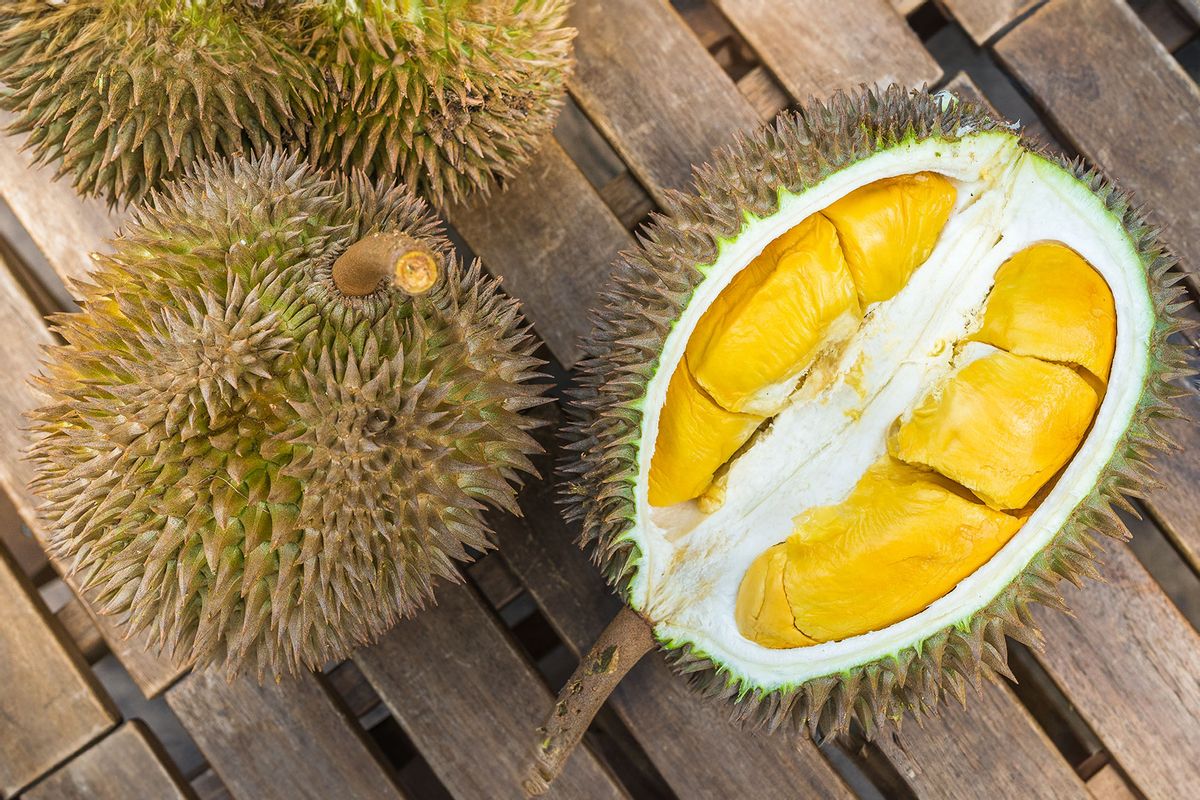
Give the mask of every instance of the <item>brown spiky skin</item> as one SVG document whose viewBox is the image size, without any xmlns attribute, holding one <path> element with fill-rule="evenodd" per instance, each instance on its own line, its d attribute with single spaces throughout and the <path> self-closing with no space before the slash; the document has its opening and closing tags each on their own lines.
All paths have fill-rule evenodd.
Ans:
<svg viewBox="0 0 1200 800">
<path fill-rule="evenodd" d="M 16 115 L 8 130 L 28 134 L 27 146 L 39 162 L 56 164 L 59 176 L 67 176 L 80 193 L 136 203 L 198 159 L 222 159 L 291 142 L 316 106 L 317 95 L 305 59 L 287 43 L 296 41 L 287 13 L 280 8 L 249 8 L 244 0 L 209 0 L 185 3 L 177 0 L 76 0 L 55 6 L 42 0 L 10 0 L 0 21 L 0 80 L 9 88 L 0 94 L 0 106 Z"/>
<path fill-rule="evenodd" d="M 373 184 L 361 176 L 332 178 L 291 157 L 272 155 L 201 168 L 137 215 L 83 286 L 81 312 L 56 316 L 55 328 L 66 344 L 51 347 L 40 384 L 50 399 L 32 415 L 36 436 L 31 452 L 52 547 L 78 574 L 104 611 L 121 616 L 179 659 L 280 674 L 342 658 L 427 602 L 438 579 L 458 580 L 456 563 L 492 546 L 483 512 L 488 505 L 518 513 L 514 494 L 538 447 L 530 433 L 538 421 L 522 412 L 542 402 L 533 340 L 514 303 L 475 265 L 458 262 L 424 204 L 399 188 Z M 347 247 L 371 233 L 394 231 L 413 237 L 442 259 L 439 283 L 416 299 L 386 284 L 361 298 L 341 294 L 332 281 L 332 264 Z"/>
<path fill-rule="evenodd" d="M 55 163 L 81 193 L 135 205 L 197 160 L 259 154 L 268 148 L 293 147 L 328 168 L 363 170 L 372 179 L 401 180 L 440 207 L 516 173 L 550 130 L 563 100 L 573 31 L 563 25 L 570 0 L 413 0 L 400 4 L 380 0 L 76 0 L 58 6 L 41 0 L 10 0 L 0 13 L 0 104 L 16 116 L 9 130 L 29 134 L 28 144 L 38 162 Z"/>
<path fill-rule="evenodd" d="M 438 206 L 461 200 L 475 190 L 487 191 L 496 181 L 511 177 L 530 157 L 542 137 L 550 131 L 561 104 L 570 65 L 570 44 L 575 31 L 564 26 L 569 0 L 427 0 L 411 3 L 409 13 L 398 13 L 386 0 L 364 0 L 355 14 L 346 13 L 347 0 L 308 0 L 312 38 L 305 50 L 321 69 L 330 104 L 311 130 L 308 144 L 322 163 L 333 167 L 355 166 L 377 175 L 397 175 Z"/>
<path fill-rule="evenodd" d="M 777 210 L 780 190 L 801 194 L 838 169 L 910 137 L 956 139 L 955 131 L 1009 128 L 983 109 L 967 102 L 949 104 L 924 92 L 892 88 L 846 94 L 780 116 L 773 126 L 734 143 L 697 171 L 692 194 L 672 194 L 669 214 L 657 216 L 639 237 L 639 249 L 621 254 L 585 341 L 566 432 L 574 458 L 564 463 L 566 511 L 582 523 L 583 537 L 610 583 L 628 602 L 628 586 L 643 557 L 634 539 L 634 487 L 638 470 L 641 405 L 668 333 L 704 276 L 696 267 L 716 260 L 718 238 L 737 236 L 747 212 L 766 217 Z M 1094 490 L 1026 569 L 982 610 L 913 647 L 847 671 L 771 691 L 747 683 L 689 643 L 659 640 L 673 666 L 704 696 L 730 701 L 733 718 L 750 726 L 771 729 L 788 726 L 831 735 L 847 731 L 855 721 L 870 735 L 887 723 L 932 712 L 947 696 L 965 700 L 966 688 L 996 674 L 1007 675 L 1005 636 L 1038 647 L 1042 638 L 1028 610 L 1032 602 L 1064 607 L 1057 584 L 1094 576 L 1099 534 L 1124 539 L 1128 535 L 1112 506 L 1129 508 L 1126 496 L 1140 494 L 1152 484 L 1149 463 L 1152 453 L 1172 447 L 1155 422 L 1178 413 L 1171 401 L 1184 392 L 1173 380 L 1190 372 L 1186 349 L 1171 338 L 1185 326 L 1174 314 L 1182 306 L 1175 262 L 1126 195 L 1081 162 L 1058 163 L 1090 188 L 1121 223 L 1140 254 L 1156 316 L 1151 345 L 1151 365 L 1136 412 Z"/>
</svg>

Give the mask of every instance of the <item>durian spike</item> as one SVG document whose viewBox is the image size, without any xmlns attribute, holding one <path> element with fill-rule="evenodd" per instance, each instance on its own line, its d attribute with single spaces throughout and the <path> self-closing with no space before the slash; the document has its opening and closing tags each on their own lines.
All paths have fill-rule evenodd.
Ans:
<svg viewBox="0 0 1200 800">
<path fill-rule="evenodd" d="M 534 759 L 527 772 L 523 787 L 529 796 L 539 796 L 546 792 L 550 784 L 561 772 L 566 762 L 601 706 L 626 674 L 656 644 L 649 622 L 629 607 L 624 605 L 586 655 L 561 691 L 546 723 L 538 729 L 539 739 L 534 750 Z"/>
<path fill-rule="evenodd" d="M 421 295 L 436 285 L 440 273 L 437 254 L 414 238 L 401 232 L 373 233 L 351 245 L 335 260 L 332 270 L 333 283 L 343 294 L 356 297 L 368 295 L 377 290 L 384 281 L 391 281 L 392 285 L 411 295 Z"/>
</svg>

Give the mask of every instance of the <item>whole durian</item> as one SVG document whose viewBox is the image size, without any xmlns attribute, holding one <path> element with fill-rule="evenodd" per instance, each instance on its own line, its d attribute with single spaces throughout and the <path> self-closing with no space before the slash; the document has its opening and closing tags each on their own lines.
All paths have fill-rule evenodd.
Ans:
<svg viewBox="0 0 1200 800">
<path fill-rule="evenodd" d="M 39 162 L 56 163 L 60 176 L 68 176 L 78 192 L 136 204 L 199 159 L 218 159 L 292 142 L 309 124 L 320 94 L 307 59 L 298 51 L 296 25 L 281 7 L 254 8 L 250 0 L 77 0 L 59 4 L 38 0 L 10 0 L 0 23 L 0 106 L 16 115 L 8 130 L 28 134 L 27 144 Z"/>
<path fill-rule="evenodd" d="M 566 502 L 610 583 L 627 604 L 567 684 L 539 736 L 527 789 L 544 791 L 607 692 L 642 654 L 657 646 L 701 694 L 726 701 L 734 718 L 752 727 L 804 729 L 819 737 L 845 732 L 854 722 L 867 737 L 909 715 L 921 718 L 987 676 L 1008 675 L 1006 637 L 1041 646 L 1030 604 L 1064 605 L 1057 584 L 1095 575 L 1100 535 L 1128 536 L 1114 509 L 1150 485 L 1150 456 L 1171 446 L 1157 423 L 1179 412 L 1170 401 L 1186 391 L 1173 380 L 1191 370 L 1180 332 L 1180 271 L 1130 199 L 1091 169 L 1030 147 L 1017 127 L 954 97 L 893 88 L 840 95 L 781 116 L 774 125 L 734 143 L 697 171 L 694 192 L 672 196 L 669 211 L 649 224 L 637 249 L 620 256 L 584 344 L 568 429 L 575 458 L 566 464 Z"/>
<path fill-rule="evenodd" d="M 569 0 L 305 0 L 73 0 L 67 3 L 12 0 L 0 17 L 0 106 L 17 114 L 10 130 L 30 134 L 29 144 L 40 161 L 55 162 L 81 192 L 135 204 L 194 161 L 260 153 L 268 147 L 296 147 L 326 167 L 362 169 L 372 178 L 399 179 L 440 206 L 513 174 L 531 156 L 558 113 L 570 64 L 571 29 L 563 26 Z"/>
<path fill-rule="evenodd" d="M 399 174 L 408 184 L 439 206 L 511 176 L 528 160 L 542 136 L 550 131 L 561 103 L 573 31 L 563 25 L 570 0 L 411 0 L 399 4 L 391 0 L 306 0 L 310 38 L 303 50 L 318 68 L 328 94 L 307 139 L 315 157 L 330 166 L 359 167 L 375 175 Z"/>
<path fill-rule="evenodd" d="M 55 316 L 54 327 L 65 343 L 51 348 L 40 384 L 50 399 L 34 413 L 36 480 L 53 549 L 77 571 L 104 611 L 121 615 L 176 657 L 278 674 L 340 658 L 424 604 L 438 578 L 458 579 L 455 563 L 491 546 L 485 506 L 516 512 L 515 489 L 538 447 L 529 432 L 538 422 L 522 412 L 542 402 L 533 339 L 513 302 L 475 265 L 457 261 L 421 199 L 359 175 L 331 177 L 292 156 L 269 155 L 198 168 L 137 214 L 83 285 L 81 312 Z"/>
</svg>

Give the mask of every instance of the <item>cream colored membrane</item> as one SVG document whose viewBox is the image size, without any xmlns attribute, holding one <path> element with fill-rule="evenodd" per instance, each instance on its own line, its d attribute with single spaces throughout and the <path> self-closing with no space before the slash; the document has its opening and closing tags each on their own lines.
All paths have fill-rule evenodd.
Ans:
<svg viewBox="0 0 1200 800">
<path fill-rule="evenodd" d="M 846 669 L 903 649 L 974 613 L 993 599 L 1042 548 L 1095 483 L 1134 411 L 1147 369 L 1147 343 L 1154 321 L 1145 276 L 1132 244 L 1096 198 L 1068 174 L 1043 159 L 1019 150 L 1011 136 L 978 132 L 955 142 L 908 143 L 878 154 L 830 177 L 815 191 L 783 198 L 780 213 L 766 220 L 751 219 L 740 239 L 726 246 L 666 343 L 660 368 L 648 387 L 641 440 L 653 444 L 668 380 L 701 313 L 736 273 L 773 238 L 848 192 L 879 179 L 926 170 L 939 172 L 957 182 L 959 202 L 932 255 L 897 296 L 871 307 L 863 325 L 828 375 L 808 375 L 792 402 L 732 465 L 723 507 L 707 517 L 691 502 L 653 510 L 645 499 L 652 444 L 641 454 L 635 526 L 629 535 L 639 543 L 643 558 L 631 587 L 631 603 L 656 622 L 656 633 L 666 641 L 690 642 L 747 681 L 765 688 L 787 685 Z M 1010 256 L 1032 243 L 1058 240 L 1077 250 L 1108 281 L 1118 308 L 1117 344 L 1108 390 L 1092 429 L 1075 458 L 1039 508 L 998 555 L 921 613 L 881 630 L 835 642 L 788 650 L 768 649 L 742 637 L 733 617 L 739 582 L 755 557 L 793 532 L 793 518 L 807 508 L 842 501 L 869 465 L 886 451 L 886 433 L 892 422 L 911 408 L 928 388 L 957 368 L 954 344 L 978 326 L 995 271 Z"/>
</svg>

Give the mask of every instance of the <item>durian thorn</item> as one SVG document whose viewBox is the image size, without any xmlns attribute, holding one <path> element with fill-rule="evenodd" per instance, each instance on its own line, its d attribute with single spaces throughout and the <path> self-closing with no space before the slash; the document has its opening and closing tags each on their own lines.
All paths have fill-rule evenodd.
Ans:
<svg viewBox="0 0 1200 800">
<path fill-rule="evenodd" d="M 431 289 L 437 282 L 440 272 L 437 254 L 412 236 L 399 232 L 371 234 L 349 246 L 334 262 L 332 273 L 334 285 L 345 295 L 356 297 L 368 295 L 378 290 L 384 281 L 390 281 L 393 286 L 411 295 L 420 295 Z"/>
<path fill-rule="evenodd" d="M 527 771 L 523 786 L 528 795 L 537 796 L 546 792 L 550 784 L 560 773 L 599 709 L 624 676 L 656 644 L 649 622 L 625 605 L 604 630 L 561 691 L 547 721 L 537 732 L 533 761 Z"/>
</svg>

